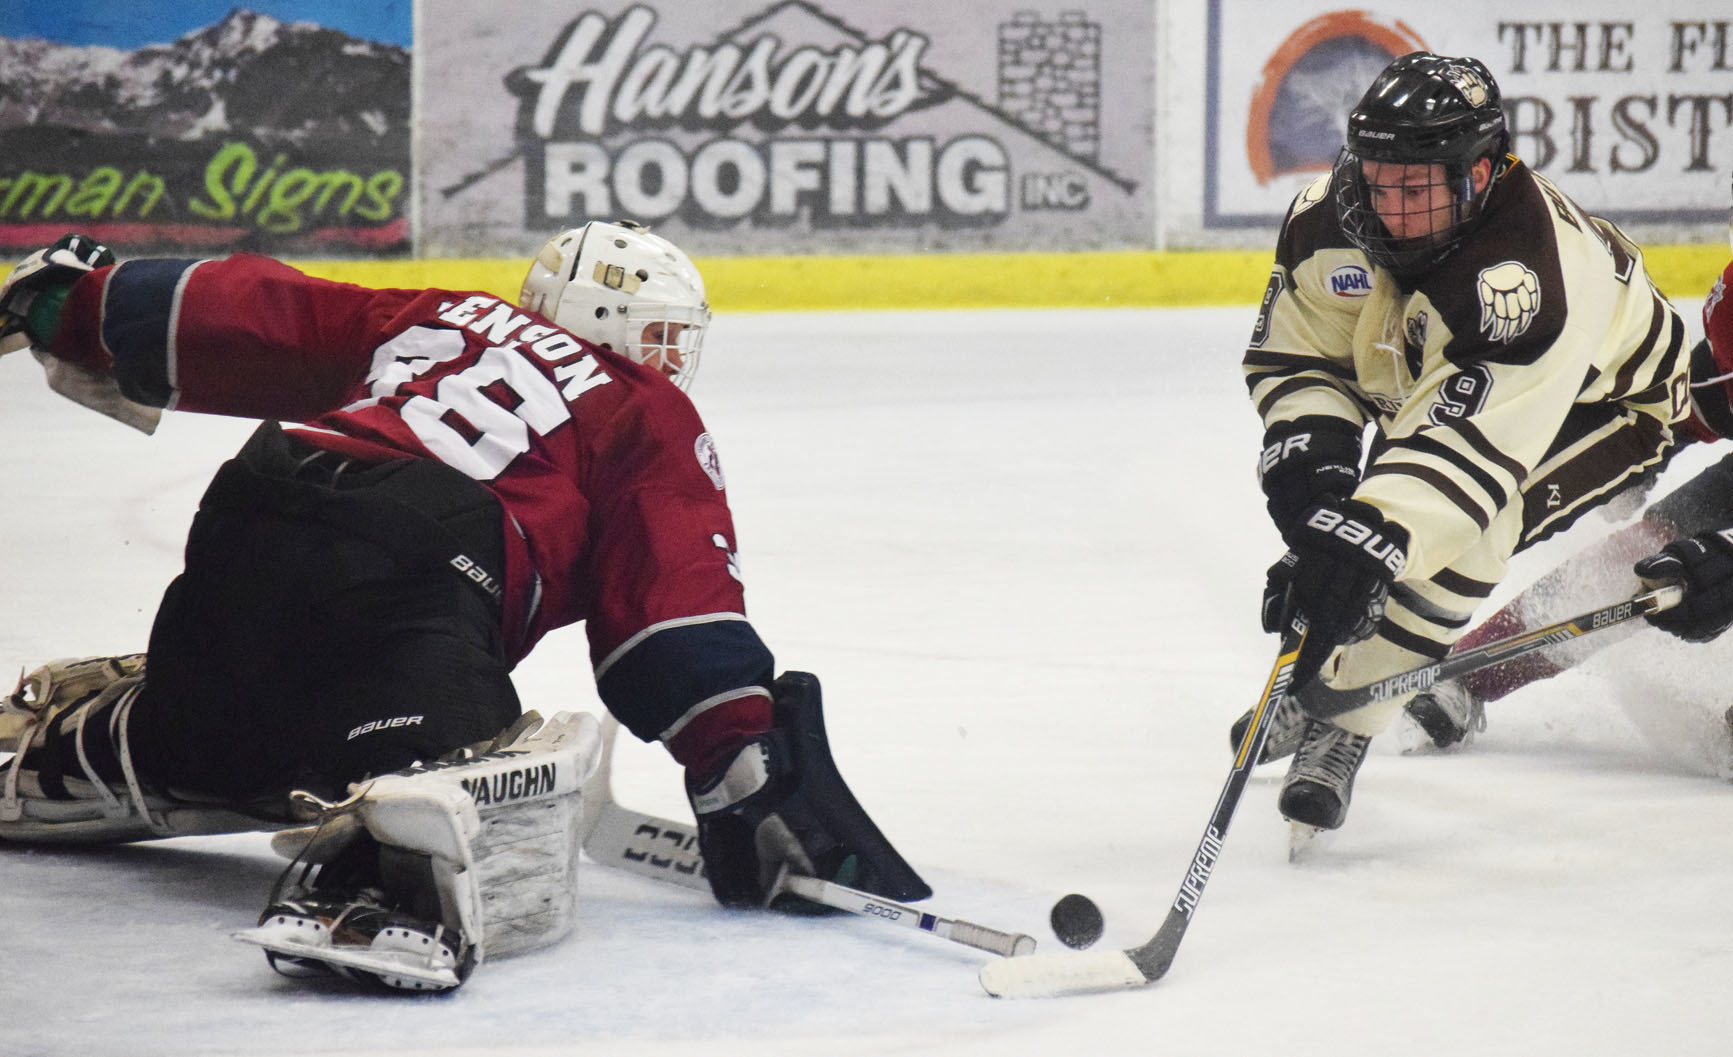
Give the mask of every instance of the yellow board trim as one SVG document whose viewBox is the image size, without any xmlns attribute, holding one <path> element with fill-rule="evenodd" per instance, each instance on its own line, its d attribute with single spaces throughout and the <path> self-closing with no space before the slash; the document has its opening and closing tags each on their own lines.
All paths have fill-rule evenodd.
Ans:
<svg viewBox="0 0 1733 1057">
<path fill-rule="evenodd" d="M 1262 296 L 1271 264 L 1270 251 L 1226 251 L 963 254 L 839 257 L 723 257 L 698 259 L 714 310 L 723 314 L 740 312 L 1079 307 L 1173 307 L 1215 305 L 1256 305 Z M 311 274 L 367 286 L 480 290 L 515 300 L 529 259 L 433 259 L 386 261 L 293 261 Z M 1728 249 L 1722 243 L 1647 248 L 1645 256 L 1650 274 L 1668 297 L 1701 299 L 1728 262 Z"/>
</svg>

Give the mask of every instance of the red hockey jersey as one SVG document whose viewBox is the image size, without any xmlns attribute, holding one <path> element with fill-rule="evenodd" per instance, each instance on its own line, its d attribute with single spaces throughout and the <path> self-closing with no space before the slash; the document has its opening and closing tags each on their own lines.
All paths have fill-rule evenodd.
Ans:
<svg viewBox="0 0 1733 1057">
<path fill-rule="evenodd" d="M 1733 437 L 1733 295 L 1733 263 L 1729 263 L 1706 296 L 1703 311 L 1705 342 L 1694 351 L 1691 365 L 1692 429 L 1699 439 L 1714 440 Z"/>
<path fill-rule="evenodd" d="M 497 494 L 506 515 L 505 638 L 510 661 L 520 661 L 548 630 L 586 620 L 592 663 L 603 701 L 641 736 L 668 736 L 706 706 L 765 692 L 772 659 L 746 620 L 731 517 L 716 447 L 686 395 L 655 371 L 588 343 L 495 295 L 427 290 L 377 290 L 316 279 L 271 259 L 239 255 L 212 261 L 141 259 L 94 272 L 75 284 L 51 352 L 61 358 L 113 374 L 126 396 L 146 405 L 278 421 L 308 444 L 362 459 L 434 458 L 459 469 Z"/>
</svg>

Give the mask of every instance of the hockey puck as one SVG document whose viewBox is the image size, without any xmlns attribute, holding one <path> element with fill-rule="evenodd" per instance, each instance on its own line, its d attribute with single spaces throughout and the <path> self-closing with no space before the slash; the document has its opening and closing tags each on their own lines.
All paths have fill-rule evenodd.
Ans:
<svg viewBox="0 0 1733 1057">
<path fill-rule="evenodd" d="M 1050 923 L 1057 938 L 1067 947 L 1079 950 L 1089 947 L 1101 937 L 1104 929 L 1104 920 L 1101 912 L 1095 903 L 1086 896 L 1073 893 L 1063 897 L 1054 904 L 1050 913 Z"/>
</svg>

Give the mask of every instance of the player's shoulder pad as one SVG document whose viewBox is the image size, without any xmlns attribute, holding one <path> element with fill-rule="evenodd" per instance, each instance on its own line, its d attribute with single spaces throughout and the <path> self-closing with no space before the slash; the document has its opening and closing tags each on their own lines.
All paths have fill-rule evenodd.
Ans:
<svg viewBox="0 0 1733 1057">
<path fill-rule="evenodd" d="M 1446 357 L 1457 363 L 1489 358 L 1512 363 L 1530 362 L 1543 354 L 1563 328 L 1569 304 L 1562 263 L 1555 217 L 1563 206 L 1550 200 L 1526 167 L 1505 174 L 1481 224 L 1456 252 L 1422 278 L 1418 285 L 1453 335 Z"/>
<path fill-rule="evenodd" d="M 1336 209 L 1331 199 L 1332 178 L 1330 173 L 1324 173 L 1307 185 L 1294 199 L 1284 220 L 1277 244 L 1277 262 L 1291 273 L 1296 267 L 1323 249 L 1353 248 L 1338 224 Z"/>
</svg>

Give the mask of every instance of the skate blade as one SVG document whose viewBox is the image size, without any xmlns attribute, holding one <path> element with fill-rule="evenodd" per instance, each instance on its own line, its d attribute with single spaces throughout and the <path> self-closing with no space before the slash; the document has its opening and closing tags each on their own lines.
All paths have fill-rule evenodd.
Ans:
<svg viewBox="0 0 1733 1057">
<path fill-rule="evenodd" d="M 1302 823 L 1290 821 L 1288 858 L 1291 865 L 1301 863 L 1330 845 L 1332 831 L 1322 829 Z"/>
<path fill-rule="evenodd" d="M 231 938 L 286 957 L 321 963 L 329 966 L 361 970 L 379 977 L 390 986 L 412 990 L 448 990 L 457 988 L 462 981 L 452 967 L 431 965 L 425 956 L 407 952 L 376 950 L 372 948 L 337 946 L 298 942 L 278 928 L 262 926 L 232 933 Z"/>
</svg>

